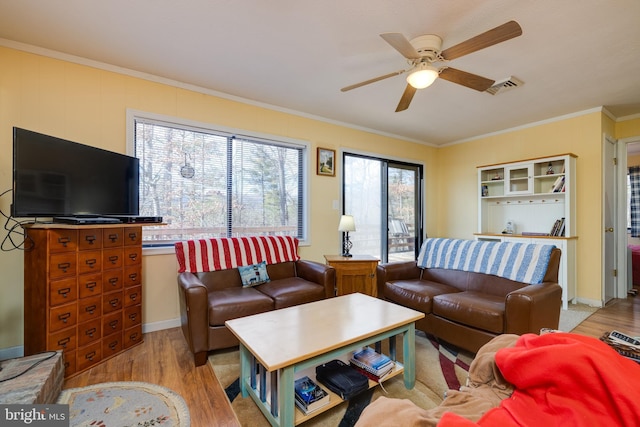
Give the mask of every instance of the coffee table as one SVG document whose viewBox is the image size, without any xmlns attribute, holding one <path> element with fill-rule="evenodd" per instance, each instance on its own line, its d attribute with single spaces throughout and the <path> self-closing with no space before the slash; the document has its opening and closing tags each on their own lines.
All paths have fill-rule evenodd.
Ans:
<svg viewBox="0 0 640 427">
<path fill-rule="evenodd" d="M 374 345 L 379 349 L 381 340 L 389 338 L 389 356 L 396 361 L 395 336 L 402 336 L 403 354 L 402 364 L 398 361 L 391 376 L 403 373 L 405 387 L 412 389 L 415 384 L 415 321 L 425 317 L 423 313 L 363 294 L 356 293 L 227 321 L 226 326 L 240 340 L 240 388 L 243 397 L 251 396 L 272 426 L 293 426 L 343 402 L 338 395 L 331 393 L 330 404 L 307 415 L 296 409 L 294 401 L 294 379 L 302 375 L 316 376 L 314 367 L 332 359 L 345 359 L 352 352 L 364 346 Z M 370 380 L 370 388 L 378 384 Z"/>
</svg>

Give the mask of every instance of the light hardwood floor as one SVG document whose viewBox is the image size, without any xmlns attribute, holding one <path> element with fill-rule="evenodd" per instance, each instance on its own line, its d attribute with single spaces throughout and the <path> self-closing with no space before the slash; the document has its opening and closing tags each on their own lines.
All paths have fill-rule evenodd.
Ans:
<svg viewBox="0 0 640 427">
<path fill-rule="evenodd" d="M 145 334 L 144 342 L 90 370 L 75 376 L 65 381 L 64 388 L 79 387 L 102 382 L 119 381 L 142 381 L 158 384 L 169 388 L 180 394 L 185 400 L 189 408 L 193 427 L 235 427 L 240 426 L 222 390 L 208 365 L 195 367 L 192 356 L 188 349 L 180 328 L 174 328 Z M 578 326 L 573 332 L 600 338 L 603 332 L 615 329 L 636 336 L 640 336 L 640 296 L 616 300 L 599 310 Z"/>
</svg>

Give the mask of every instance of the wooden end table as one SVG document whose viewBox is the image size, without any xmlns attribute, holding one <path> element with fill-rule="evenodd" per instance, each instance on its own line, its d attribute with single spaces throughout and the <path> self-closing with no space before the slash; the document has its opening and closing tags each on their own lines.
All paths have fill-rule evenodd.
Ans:
<svg viewBox="0 0 640 427">
<path fill-rule="evenodd" d="M 378 258 L 368 255 L 354 255 L 351 257 L 345 257 L 338 255 L 324 255 L 327 264 L 335 268 L 336 272 L 336 296 L 359 292 L 372 296 L 377 296 L 376 273 L 376 268 L 379 262 Z"/>
</svg>

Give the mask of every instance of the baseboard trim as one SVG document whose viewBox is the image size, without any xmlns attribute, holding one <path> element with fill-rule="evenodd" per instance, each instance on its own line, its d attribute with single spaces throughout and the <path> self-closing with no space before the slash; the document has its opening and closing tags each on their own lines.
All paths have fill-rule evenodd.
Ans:
<svg viewBox="0 0 640 427">
<path fill-rule="evenodd" d="M 181 326 L 180 318 L 176 318 L 167 320 L 144 324 L 142 326 L 142 334 L 177 327 Z M 4 348 L 0 348 L 0 360 L 4 360 L 16 358 L 24 356 L 24 345 L 19 346 Z"/>
</svg>

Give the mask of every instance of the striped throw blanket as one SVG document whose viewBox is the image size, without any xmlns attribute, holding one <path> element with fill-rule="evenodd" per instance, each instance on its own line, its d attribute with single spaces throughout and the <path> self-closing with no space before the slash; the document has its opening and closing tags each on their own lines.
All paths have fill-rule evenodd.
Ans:
<svg viewBox="0 0 640 427">
<path fill-rule="evenodd" d="M 548 245 L 507 242 L 497 242 L 464 240 L 440 238 L 429 238 L 422 245 L 417 262 L 418 266 L 422 268 L 437 268 L 450 269 L 489 274 L 528 284 L 536 284 L 541 283 L 546 272 L 552 249 L 556 246 Z"/>
<path fill-rule="evenodd" d="M 257 236 L 255 237 L 219 238 L 182 241 L 175 244 L 175 251 L 178 262 L 178 272 L 205 272 L 228 269 L 260 263 L 265 260 L 267 264 L 272 264 L 290 261 L 296 261 L 300 259 L 297 253 L 298 239 L 290 236 Z"/>
</svg>

